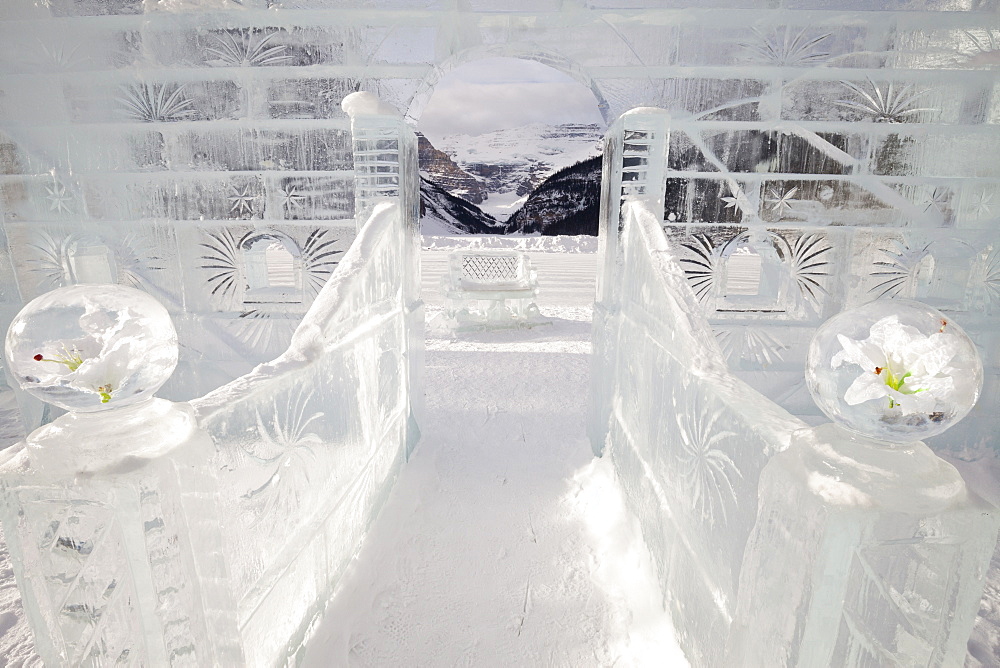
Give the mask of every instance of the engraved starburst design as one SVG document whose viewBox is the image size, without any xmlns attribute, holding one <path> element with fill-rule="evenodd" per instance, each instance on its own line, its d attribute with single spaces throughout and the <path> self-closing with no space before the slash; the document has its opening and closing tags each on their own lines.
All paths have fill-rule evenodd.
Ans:
<svg viewBox="0 0 1000 668">
<path fill-rule="evenodd" d="M 201 263 L 200 268 L 205 269 L 211 272 L 207 280 L 212 295 L 228 296 L 235 295 L 240 286 L 240 245 L 244 237 L 238 240 L 228 229 L 224 229 L 217 233 L 207 233 L 210 240 L 199 245 L 207 250 L 208 254 L 200 256 Z"/>
<path fill-rule="evenodd" d="M 993 251 L 980 266 L 972 282 L 991 304 L 995 304 L 1000 305 L 1000 251 Z"/>
<path fill-rule="evenodd" d="M 829 274 L 830 263 L 824 256 L 833 249 L 822 236 L 817 234 L 805 234 L 798 238 L 792 248 L 790 269 L 792 277 L 799 289 L 801 296 L 814 307 L 818 306 L 820 296 L 827 293 L 824 283 Z"/>
<path fill-rule="evenodd" d="M 721 409 L 712 407 L 694 387 L 687 387 L 685 406 L 675 411 L 680 438 L 679 446 L 676 452 L 681 482 L 694 510 L 703 520 L 713 525 L 719 521 L 726 522 L 727 508 L 736 504 L 734 481 L 743 477 L 738 468 L 724 448 L 737 436 L 734 431 L 723 428 L 722 422 L 723 414 Z"/>
<path fill-rule="evenodd" d="M 751 362 L 759 367 L 766 367 L 782 359 L 782 351 L 788 347 L 763 328 L 748 326 L 731 326 L 717 329 L 716 333 L 720 346 L 728 361 L 733 362 L 741 360 Z"/>
<path fill-rule="evenodd" d="M 237 320 L 233 321 L 236 336 L 248 346 L 254 353 L 280 353 L 286 349 L 298 324 L 298 320 L 286 317 L 267 311 L 258 309 L 242 312 Z"/>
<path fill-rule="evenodd" d="M 725 209 L 733 209 L 742 213 L 749 209 L 749 203 L 741 188 L 737 185 L 730 181 L 728 187 L 731 195 L 720 197 L 721 201 L 725 202 Z"/>
<path fill-rule="evenodd" d="M 924 211 L 926 212 L 933 208 L 940 212 L 942 212 L 947 209 L 950 199 L 950 194 L 947 188 L 936 187 L 931 191 L 925 194 L 924 199 L 925 206 Z"/>
<path fill-rule="evenodd" d="M 981 218 L 990 216 L 995 205 L 994 200 L 994 192 L 987 190 L 981 190 L 975 197 L 972 203 L 971 207 L 977 217 Z"/>
<path fill-rule="evenodd" d="M 258 37 L 257 31 L 247 29 L 240 29 L 217 34 L 213 36 L 216 41 L 216 47 L 207 47 L 206 52 L 215 57 L 216 61 L 226 66 L 237 66 L 246 67 L 278 64 L 290 60 L 291 56 L 285 54 L 286 47 L 282 45 L 269 45 L 269 43 L 279 32 L 272 32 Z"/>
<path fill-rule="evenodd" d="M 683 247 L 694 253 L 692 257 L 681 258 L 687 279 L 698 300 L 703 302 L 712 294 L 719 272 L 721 264 L 721 248 L 714 245 L 710 237 L 706 234 L 694 235 L 691 243 L 683 243 Z"/>
<path fill-rule="evenodd" d="M 185 85 L 176 86 L 168 84 L 132 84 L 122 87 L 122 96 L 117 99 L 123 107 L 125 113 L 129 118 L 142 122 L 167 122 L 183 120 L 192 116 L 196 112 L 192 108 L 192 100 L 185 95 Z"/>
<path fill-rule="evenodd" d="M 73 197 L 62 183 L 55 180 L 51 186 L 46 186 L 47 195 L 46 196 L 49 206 L 49 210 L 58 213 L 70 213 Z"/>
<path fill-rule="evenodd" d="M 921 262 L 927 254 L 927 249 L 913 250 L 900 242 L 893 241 L 894 248 L 884 248 L 879 250 L 887 259 L 873 263 L 879 270 L 871 273 L 881 281 L 869 289 L 869 293 L 875 293 L 878 298 L 887 296 L 892 297 L 898 296 L 902 292 L 909 293 L 911 288 L 915 283 Z"/>
<path fill-rule="evenodd" d="M 306 240 L 302 250 L 303 264 L 305 268 L 307 277 L 307 283 L 311 292 L 318 294 L 340 260 L 334 259 L 344 251 L 332 249 L 337 242 L 336 238 L 328 239 L 329 230 L 317 228 L 310 233 Z"/>
<path fill-rule="evenodd" d="M 250 185 L 247 185 L 241 188 L 233 185 L 233 194 L 228 197 L 231 206 L 230 213 L 234 213 L 241 218 L 248 218 L 254 216 L 254 209 L 253 207 L 255 196 Z"/>
<path fill-rule="evenodd" d="M 298 192 L 297 186 L 291 184 L 287 184 L 280 190 L 283 208 L 288 211 L 300 210 L 304 208 L 304 204 L 305 196 Z"/>
<path fill-rule="evenodd" d="M 874 122 L 902 123 L 909 120 L 913 115 L 936 110 L 929 107 L 913 107 L 918 99 L 926 95 L 928 91 L 916 91 L 911 83 L 898 88 L 893 82 L 881 87 L 869 79 L 870 92 L 858 85 L 847 81 L 839 82 L 856 95 L 854 100 L 835 100 L 834 104 L 846 108 L 857 110 L 873 117 Z"/>
<path fill-rule="evenodd" d="M 749 51 L 755 59 L 765 63 L 782 66 L 815 65 L 828 59 L 829 53 L 820 50 L 822 42 L 830 37 L 830 33 L 809 37 L 807 27 L 795 33 L 787 25 L 765 34 L 757 29 L 753 29 L 757 41 L 740 44 Z"/>
<path fill-rule="evenodd" d="M 268 476 L 262 484 L 246 492 L 242 498 L 251 503 L 253 524 L 263 522 L 283 522 L 301 507 L 302 498 L 310 491 L 314 467 L 322 440 L 310 427 L 324 416 L 323 412 L 310 412 L 309 406 L 313 395 L 301 390 L 292 390 L 281 404 L 276 398 L 265 413 L 260 409 L 255 410 L 255 418 L 257 438 L 239 445 L 252 463 L 268 472 Z"/>
<path fill-rule="evenodd" d="M 765 204 L 770 207 L 771 211 L 777 213 L 779 217 L 786 211 L 791 211 L 794 198 L 798 190 L 797 186 L 783 192 L 779 189 L 773 188 L 768 188 L 767 198 L 765 196 Z"/>
</svg>

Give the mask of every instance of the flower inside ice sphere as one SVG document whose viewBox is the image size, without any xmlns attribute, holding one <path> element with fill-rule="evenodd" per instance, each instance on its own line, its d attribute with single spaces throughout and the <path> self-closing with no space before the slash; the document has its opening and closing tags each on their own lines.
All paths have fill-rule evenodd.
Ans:
<svg viewBox="0 0 1000 668">
<path fill-rule="evenodd" d="M 5 351 L 11 371 L 25 390 L 48 402 L 73 411 L 91 411 L 133 404 L 149 398 L 169 376 L 177 362 L 176 334 L 166 309 L 148 294 L 131 288 L 111 285 L 81 285 L 52 291 L 32 301 L 16 317 L 8 332 Z"/>
<path fill-rule="evenodd" d="M 843 349 L 832 358 L 834 369 L 845 363 L 857 365 L 862 371 L 845 393 L 845 401 L 852 406 L 866 401 L 887 399 L 889 409 L 898 408 L 903 414 L 920 413 L 931 414 L 938 402 L 966 402 L 975 390 L 967 381 L 968 377 L 952 364 L 962 349 L 962 338 L 947 330 L 948 320 L 941 318 L 939 331 L 926 336 L 914 327 L 902 324 L 897 315 L 889 315 L 873 324 L 866 339 L 857 341 L 838 333 L 837 338 Z"/>
<path fill-rule="evenodd" d="M 86 370 L 86 365 L 89 360 L 85 360 L 77 348 L 68 349 L 63 345 L 61 354 L 55 354 L 52 359 L 46 358 L 43 354 L 39 353 L 32 356 L 35 361 L 61 364 L 67 367 L 70 373 L 76 373 L 82 366 Z M 93 375 L 92 371 L 90 374 L 84 373 L 78 374 L 75 384 L 85 390 L 90 388 L 101 397 L 101 403 L 109 403 L 111 399 L 111 393 L 114 389 L 114 383 L 108 382 L 98 385 L 94 383 L 80 382 L 84 377 Z M 96 364 L 90 364 L 92 369 Z"/>
<path fill-rule="evenodd" d="M 934 309 L 918 302 L 894 299 L 878 301 L 837 315 L 818 329 L 809 347 L 806 370 L 807 385 L 817 404 L 826 415 L 848 429 L 880 440 L 906 442 L 928 437 L 943 431 L 966 415 L 977 400 L 982 384 L 982 367 L 974 344 L 959 326 Z"/>
</svg>

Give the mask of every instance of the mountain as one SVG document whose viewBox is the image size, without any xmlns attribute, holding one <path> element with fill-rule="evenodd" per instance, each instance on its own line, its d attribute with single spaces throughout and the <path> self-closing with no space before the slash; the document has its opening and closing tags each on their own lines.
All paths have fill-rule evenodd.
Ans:
<svg viewBox="0 0 1000 668">
<path fill-rule="evenodd" d="M 487 195 L 485 186 L 478 179 L 462 169 L 454 163 L 449 155 L 435 148 L 424 135 L 417 133 L 418 143 L 418 162 L 421 173 L 448 192 L 474 204 L 481 204 Z"/>
<path fill-rule="evenodd" d="M 460 171 L 475 178 L 484 190 L 485 199 L 478 202 L 483 210 L 499 220 L 506 220 L 545 179 L 563 167 L 574 164 L 601 153 L 602 128 L 595 124 L 565 124 L 556 126 L 536 124 L 517 128 L 499 130 L 480 135 L 452 135 L 434 139 L 436 145 Z M 431 180 L 441 183 L 452 194 L 466 197 L 460 190 L 472 191 L 464 183 L 453 188 L 438 174 L 454 174 L 453 170 L 442 161 L 439 167 L 430 167 L 421 162 L 421 168 Z"/>
<path fill-rule="evenodd" d="M 420 192 L 420 225 L 422 234 L 439 235 L 466 234 L 504 234 L 505 226 L 483 212 L 475 205 L 446 191 L 443 187 L 421 175 Z"/>
<path fill-rule="evenodd" d="M 554 235 L 598 235 L 602 157 L 597 156 L 560 170 L 545 180 L 527 199 L 523 205 L 506 222 L 506 233 Z"/>
</svg>

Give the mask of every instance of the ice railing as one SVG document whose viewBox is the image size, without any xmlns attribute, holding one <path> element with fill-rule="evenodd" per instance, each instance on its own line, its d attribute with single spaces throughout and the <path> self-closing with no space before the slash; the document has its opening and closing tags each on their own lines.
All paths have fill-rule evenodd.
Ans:
<svg viewBox="0 0 1000 668">
<path fill-rule="evenodd" d="M 888 539 L 870 527 L 886 520 L 873 511 L 857 534 L 860 542 L 848 550 L 840 574 L 844 593 L 834 607 L 821 613 L 828 620 L 803 632 L 793 614 L 764 605 L 761 564 L 785 564 L 791 573 L 805 559 L 810 532 L 804 512 L 788 521 L 783 536 L 796 546 L 787 554 L 760 555 L 779 540 L 758 538 L 747 548 L 752 533 L 766 529 L 758 524 L 758 501 L 763 509 L 770 489 L 758 486 L 764 466 L 796 438 L 811 444 L 806 424 L 736 377 L 727 367 L 726 358 L 683 265 L 685 248 L 665 235 L 662 214 L 671 118 L 661 110 L 641 109 L 626 115 L 608 132 L 605 147 L 600 241 L 604 254 L 594 318 L 594 361 L 590 434 L 596 453 L 611 456 L 657 566 L 679 639 L 693 665 L 778 665 L 774 654 L 764 661 L 743 640 L 757 633 L 787 658 L 807 651 L 787 665 L 852 665 L 906 665 L 908 643 L 927 665 L 950 665 L 962 659 L 996 534 L 995 521 L 970 534 L 969 522 L 996 512 L 967 494 L 959 477 L 960 513 L 936 521 L 941 533 L 927 542 L 920 537 L 921 518 Z M 898 579 L 901 572 L 935 573 L 931 580 L 968 583 L 960 596 L 948 587 L 928 594 L 938 584 Z M 799 636 L 777 640 L 754 614 L 765 609 Z M 786 600 L 810 590 L 808 580 Z M 744 634 L 730 639 L 726 648 L 731 628 L 744 629 Z M 923 600 L 926 606 L 897 603 Z M 802 651 L 803 636 L 813 645 Z M 929 462 L 940 461 L 924 449 Z"/>
<path fill-rule="evenodd" d="M 81 475 L 67 463 L 58 473 L 38 469 L 30 447 L 17 446 L 5 457 L 3 488 L 6 536 L 40 655 L 52 665 L 116 662 L 132 665 L 284 665 L 294 663 L 308 633 L 389 492 L 397 472 L 418 440 L 419 378 L 423 342 L 417 245 L 415 136 L 399 117 L 359 114 L 353 122 L 395 137 L 391 146 L 382 146 L 381 160 L 394 162 L 396 189 L 365 205 L 371 215 L 298 326 L 285 354 L 188 405 L 153 404 L 194 432 L 173 444 L 173 430 L 147 426 L 158 422 L 144 413 L 137 424 L 154 433 L 131 438 L 120 409 L 90 414 L 89 427 L 106 426 L 127 449 L 123 465 Z M 161 457 L 128 458 L 158 439 L 166 439 Z M 78 458 L 86 467 L 103 460 L 96 456 Z M 65 418 L 81 424 L 73 412 Z"/>
</svg>

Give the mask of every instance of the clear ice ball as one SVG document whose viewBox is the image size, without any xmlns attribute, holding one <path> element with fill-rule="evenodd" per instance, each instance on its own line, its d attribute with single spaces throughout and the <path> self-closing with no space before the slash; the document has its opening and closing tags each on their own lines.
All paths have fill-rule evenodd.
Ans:
<svg viewBox="0 0 1000 668">
<path fill-rule="evenodd" d="M 29 302 L 14 319 L 7 333 L 5 351 L 8 368 L 24 390 L 44 401 L 71 411 L 90 412 L 134 404 L 149 398 L 170 376 L 178 360 L 177 336 L 167 310 L 147 293 L 123 286 L 86 284 L 53 290 Z"/>
<path fill-rule="evenodd" d="M 982 365 L 975 345 L 964 331 L 946 315 L 922 303 L 906 300 L 891 299 L 877 301 L 841 313 L 824 323 L 816 332 L 810 344 L 806 362 L 806 382 L 816 404 L 833 421 L 854 432 L 876 439 L 897 443 L 916 441 L 941 433 L 964 417 L 977 402 L 983 383 Z"/>
</svg>

